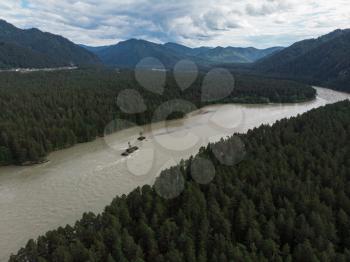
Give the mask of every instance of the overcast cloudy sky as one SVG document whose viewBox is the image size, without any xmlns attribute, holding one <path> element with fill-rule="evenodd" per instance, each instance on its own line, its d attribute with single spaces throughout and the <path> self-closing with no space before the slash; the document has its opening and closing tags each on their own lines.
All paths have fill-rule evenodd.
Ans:
<svg viewBox="0 0 350 262">
<path fill-rule="evenodd" d="M 350 28 L 350 7 L 349 0 L 204 0 L 99 0 L 0 0 L 0 17 L 17 26 L 23 28 L 37 27 L 42 30 L 62 35 L 77 43 L 92 45 L 102 45 L 113 44 L 129 38 L 140 38 L 161 43 L 171 41 L 193 46 L 229 46 L 245 46 L 266 47 L 278 45 L 286 46 L 296 41 L 306 38 L 315 37 L 339 28 Z"/>
</svg>

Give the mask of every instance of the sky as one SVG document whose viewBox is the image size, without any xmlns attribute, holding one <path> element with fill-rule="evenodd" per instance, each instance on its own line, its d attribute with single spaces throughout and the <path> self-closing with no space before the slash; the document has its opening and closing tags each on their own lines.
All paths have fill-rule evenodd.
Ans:
<svg viewBox="0 0 350 262">
<path fill-rule="evenodd" d="M 193 47 L 204 46 L 235 46 L 264 48 L 274 46 L 287 46 L 297 41 L 307 38 L 312 38 L 322 35 L 339 28 L 350 28 L 350 6 L 348 0 L 202 0 L 81 0 L 0 0 L 0 18 L 21 28 L 38 28 L 43 31 L 61 35 L 76 43 L 94 46 L 108 45 L 132 38 L 143 39 L 159 43 L 175 42 Z"/>
</svg>

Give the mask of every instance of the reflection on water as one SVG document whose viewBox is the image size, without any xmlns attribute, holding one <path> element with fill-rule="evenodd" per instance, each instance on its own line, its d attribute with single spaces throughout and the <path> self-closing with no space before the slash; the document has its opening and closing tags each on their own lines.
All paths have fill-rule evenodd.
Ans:
<svg viewBox="0 0 350 262">
<path fill-rule="evenodd" d="M 137 141 L 140 128 L 124 130 L 93 142 L 78 145 L 72 148 L 53 153 L 49 156 L 50 162 L 41 165 L 30 167 L 5 167 L 0 169 L 0 260 L 5 262 L 11 252 L 15 252 L 26 243 L 29 238 L 35 238 L 51 229 L 73 223 L 81 217 L 82 213 L 88 211 L 101 212 L 105 206 L 109 204 L 114 196 L 130 192 L 133 188 L 146 184 L 152 184 L 159 171 L 176 163 L 183 158 L 187 158 L 197 152 L 200 147 L 209 143 L 237 132 L 243 132 L 263 124 L 271 124 L 280 119 L 297 115 L 320 106 L 349 98 L 350 95 L 333 91 L 327 89 L 317 88 L 318 96 L 316 100 L 309 102 L 297 104 L 277 105 L 220 105 L 210 106 L 189 114 L 184 119 L 150 125 L 143 127 L 147 140 L 136 143 L 141 149 L 127 159 L 119 156 L 127 146 L 128 141 Z"/>
</svg>

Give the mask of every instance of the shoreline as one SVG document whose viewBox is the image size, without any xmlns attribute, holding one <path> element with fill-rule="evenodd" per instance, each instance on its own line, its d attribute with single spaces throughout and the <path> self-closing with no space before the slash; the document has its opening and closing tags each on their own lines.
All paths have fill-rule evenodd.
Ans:
<svg viewBox="0 0 350 262">
<path fill-rule="evenodd" d="M 317 89 L 313 86 L 312 86 L 316 91 L 315 96 L 311 99 L 300 100 L 295 102 L 289 102 L 277 103 L 265 102 L 267 103 L 261 102 L 254 103 L 248 102 L 249 103 L 239 102 L 216 103 L 208 104 L 204 105 L 196 109 L 196 110 L 185 113 L 180 117 L 178 117 L 166 120 L 169 124 L 172 121 L 183 119 L 197 111 L 201 110 L 207 107 L 215 106 L 232 105 L 252 106 L 277 105 L 284 105 L 301 104 L 311 102 L 316 100 L 318 96 Z M 71 145 L 68 145 L 65 147 L 53 150 L 41 159 L 37 161 L 27 161 L 23 163 L 16 164 L 12 163 L 0 165 L 0 168 L 5 167 L 18 167 L 39 166 L 51 161 L 47 158 L 53 153 L 66 150 L 67 149 L 72 148 L 81 144 L 90 143 L 102 138 L 102 139 L 106 136 L 97 136 L 96 138 L 89 141 L 82 142 Z M 153 125 L 158 123 L 162 123 L 164 121 L 156 122 L 152 122 L 152 121 L 139 126 L 142 127 L 149 125 Z M 115 132 L 114 133 L 129 129 L 127 127 L 126 129 L 122 129 Z M 324 89 L 329 89 L 328 87 Z M 324 87 L 319 87 L 322 88 Z"/>
</svg>

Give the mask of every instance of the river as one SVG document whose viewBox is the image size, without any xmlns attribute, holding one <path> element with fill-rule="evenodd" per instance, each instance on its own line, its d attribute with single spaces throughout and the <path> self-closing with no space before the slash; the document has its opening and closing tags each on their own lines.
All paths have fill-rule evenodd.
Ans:
<svg viewBox="0 0 350 262">
<path fill-rule="evenodd" d="M 297 115 L 329 103 L 333 103 L 341 100 L 350 99 L 350 95 L 322 88 L 316 88 L 318 92 L 317 98 L 309 102 L 294 104 L 245 105 L 235 104 L 209 106 L 189 114 L 183 119 L 149 125 L 142 127 L 147 138 L 144 142 L 136 142 L 140 129 L 136 127 L 121 131 L 89 143 L 80 144 L 68 149 L 55 152 L 49 155 L 49 162 L 40 165 L 28 167 L 0 167 L 0 261 L 7 261 L 10 254 L 15 252 L 31 238 L 35 238 L 49 230 L 68 224 L 72 224 L 81 217 L 83 213 L 88 211 L 99 212 L 117 195 L 126 194 L 138 186 L 152 183 L 161 170 L 177 163 L 181 160 L 197 153 L 200 147 L 209 143 L 237 132 L 245 132 L 250 129 L 265 124 L 271 124 L 280 119 Z M 140 150 L 127 158 L 120 155 L 127 147 L 128 140 L 139 146 Z"/>
</svg>

